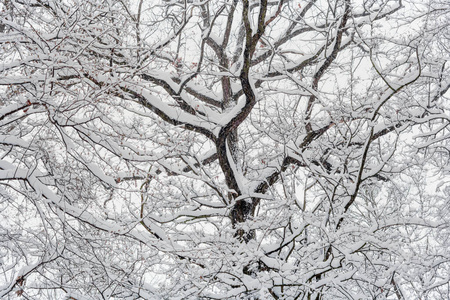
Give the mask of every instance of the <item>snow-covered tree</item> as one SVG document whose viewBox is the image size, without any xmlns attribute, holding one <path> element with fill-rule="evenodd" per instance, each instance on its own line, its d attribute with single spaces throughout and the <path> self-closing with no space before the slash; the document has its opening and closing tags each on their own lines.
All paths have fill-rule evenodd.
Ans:
<svg viewBox="0 0 450 300">
<path fill-rule="evenodd" d="M 450 2 L 444 0 L 2 0 L 0 10 L 0 298 L 57 299 L 445 299 L 450 297 L 450 231 L 450 180 L 450 112 L 448 92 L 450 85 Z"/>
</svg>

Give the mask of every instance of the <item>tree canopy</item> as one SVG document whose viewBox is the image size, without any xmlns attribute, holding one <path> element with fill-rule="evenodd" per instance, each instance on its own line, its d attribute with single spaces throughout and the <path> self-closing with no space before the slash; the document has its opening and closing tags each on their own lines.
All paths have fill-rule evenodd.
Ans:
<svg viewBox="0 0 450 300">
<path fill-rule="evenodd" d="M 443 299 L 450 297 L 450 180 L 450 109 L 449 105 L 450 69 L 450 2 L 442 0 L 2 0 L 0 10 L 0 298 L 59 299 Z"/>
</svg>

